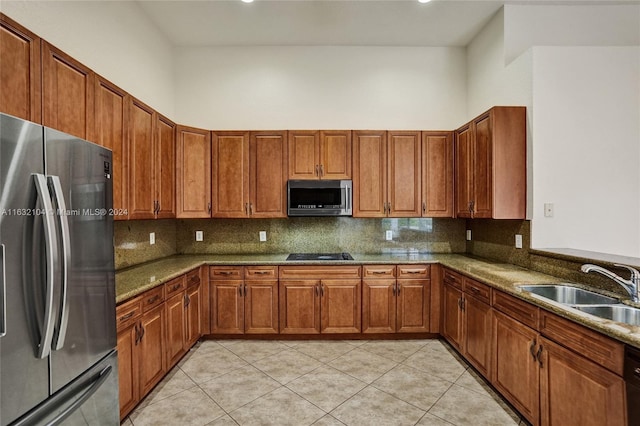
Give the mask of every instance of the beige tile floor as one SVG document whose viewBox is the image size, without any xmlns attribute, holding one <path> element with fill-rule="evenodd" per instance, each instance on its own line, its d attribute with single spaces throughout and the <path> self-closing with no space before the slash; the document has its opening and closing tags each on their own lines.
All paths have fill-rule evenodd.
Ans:
<svg viewBox="0 0 640 426">
<path fill-rule="evenodd" d="M 125 426 L 162 425 L 358 425 L 525 425 L 518 415 L 444 342 L 437 340 L 364 341 L 269 341 L 218 340 L 199 342 L 122 424 Z"/>
</svg>

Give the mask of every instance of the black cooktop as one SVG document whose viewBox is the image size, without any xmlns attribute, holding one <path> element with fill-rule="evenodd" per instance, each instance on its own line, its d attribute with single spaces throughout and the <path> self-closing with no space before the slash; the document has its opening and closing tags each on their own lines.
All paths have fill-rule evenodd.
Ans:
<svg viewBox="0 0 640 426">
<path fill-rule="evenodd" d="M 286 260 L 289 261 L 303 261 L 307 260 L 320 261 L 327 260 L 325 261 L 348 260 L 354 260 L 352 256 L 348 253 L 345 252 L 341 253 L 293 253 L 288 256 Z"/>
</svg>

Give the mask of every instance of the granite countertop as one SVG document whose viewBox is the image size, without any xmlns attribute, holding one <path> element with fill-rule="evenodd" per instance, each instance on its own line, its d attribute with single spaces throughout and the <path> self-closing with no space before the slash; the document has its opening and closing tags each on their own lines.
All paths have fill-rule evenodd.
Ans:
<svg viewBox="0 0 640 426">
<path fill-rule="evenodd" d="M 556 277 L 509 264 L 457 254 L 352 254 L 354 261 L 286 261 L 287 254 L 273 254 L 269 255 L 257 254 L 255 255 L 177 255 L 116 272 L 116 302 L 121 302 L 203 265 L 293 265 L 310 264 L 327 265 L 350 264 L 384 264 L 439 263 L 458 272 L 566 318 L 625 343 L 640 348 L 640 327 L 628 325 L 596 317 L 567 307 L 556 302 L 544 300 L 517 288 L 522 284 L 539 284 L 567 282 Z M 634 304 L 625 300 L 623 302 L 640 308 L 640 304 Z M 620 297 L 600 290 L 596 290 L 602 293 Z"/>
</svg>

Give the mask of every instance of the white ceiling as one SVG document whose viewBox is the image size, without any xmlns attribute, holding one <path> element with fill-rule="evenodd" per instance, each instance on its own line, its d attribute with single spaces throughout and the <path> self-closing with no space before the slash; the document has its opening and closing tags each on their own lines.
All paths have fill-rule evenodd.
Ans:
<svg viewBox="0 0 640 426">
<path fill-rule="evenodd" d="M 137 0 L 142 10 L 174 46 L 299 45 L 411 46 L 466 46 L 491 18 L 505 3 L 530 4 L 619 4 L 638 3 L 638 0 L 619 1 L 615 0 L 565 0 L 561 1 L 545 0 L 434 0 L 430 3 L 421 4 L 416 0 L 256 0 L 249 5 L 237 0 Z"/>
</svg>

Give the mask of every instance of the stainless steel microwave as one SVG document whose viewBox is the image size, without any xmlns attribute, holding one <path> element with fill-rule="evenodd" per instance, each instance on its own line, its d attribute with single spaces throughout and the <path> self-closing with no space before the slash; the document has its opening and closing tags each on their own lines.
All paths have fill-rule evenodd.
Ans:
<svg viewBox="0 0 640 426">
<path fill-rule="evenodd" d="M 288 194 L 287 203 L 288 216 L 352 216 L 352 180 L 288 180 L 287 189 Z"/>
</svg>

